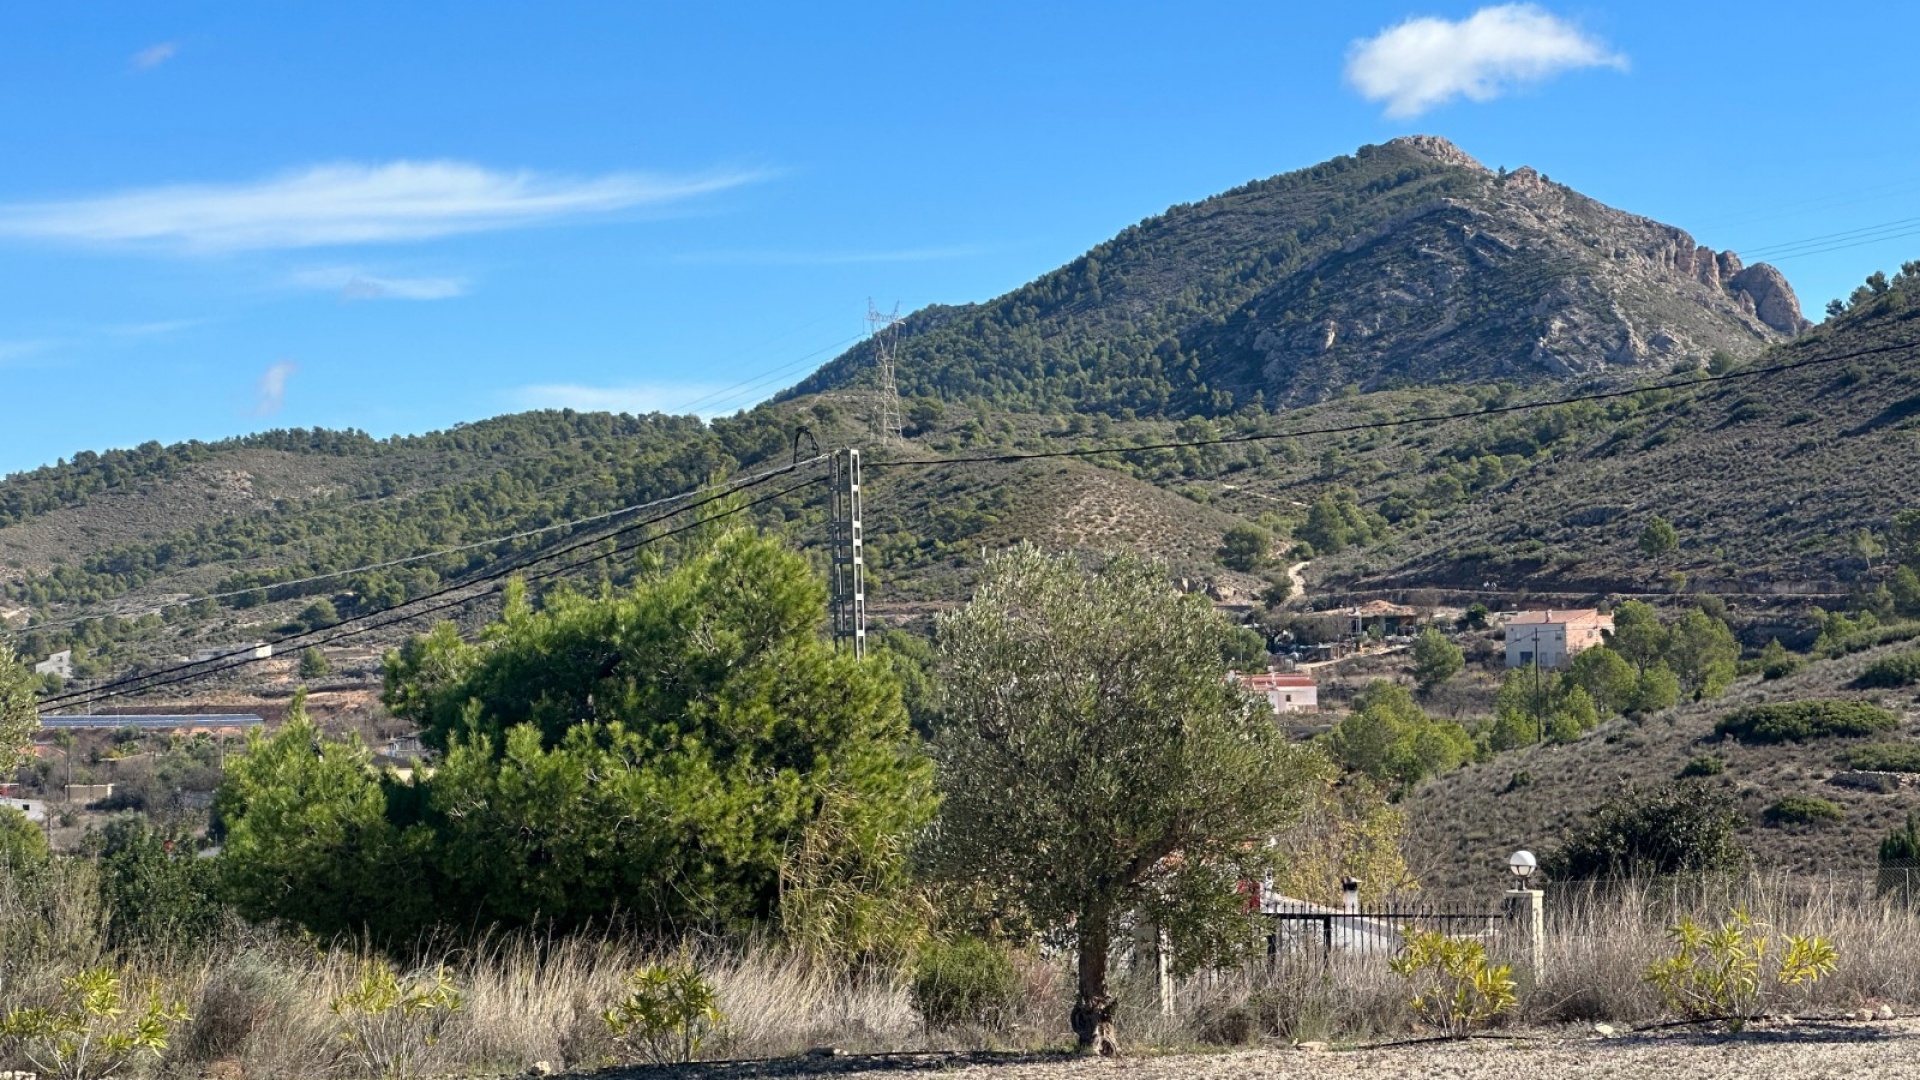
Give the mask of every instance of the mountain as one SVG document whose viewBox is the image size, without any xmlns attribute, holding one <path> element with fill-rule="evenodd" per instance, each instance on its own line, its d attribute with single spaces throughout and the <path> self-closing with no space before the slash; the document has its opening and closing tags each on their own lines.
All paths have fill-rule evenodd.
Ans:
<svg viewBox="0 0 1920 1080">
<path fill-rule="evenodd" d="M 1685 231 L 1607 207 L 1529 169 L 1491 171 L 1444 139 L 1415 135 L 1171 209 L 1126 230 L 1067 265 L 986 304 L 931 307 L 910 316 L 899 329 L 897 379 L 902 393 L 1017 410 L 1160 417 L 1222 415 L 1254 402 L 1269 406 L 1309 404 L 1345 391 L 1509 380 L 1520 385 L 1605 374 L 1637 376 L 1707 363 L 1717 352 L 1740 360 L 1808 328 L 1791 288 L 1778 270 L 1698 245 Z M 871 346 L 862 343 L 793 388 L 786 398 L 869 383 L 873 366 Z"/>
<path fill-rule="evenodd" d="M 1405 139 L 1167 212 L 1031 285 L 987 304 L 919 311 L 903 327 L 898 378 L 913 401 L 907 444 L 871 444 L 867 353 L 852 351 L 770 404 L 719 420 L 549 412 L 500 417 L 434 434 L 376 440 L 354 432 L 279 432 L 216 443 L 92 453 L 0 481 L 0 619 L 126 616 L 31 636 L 34 652 L 81 643 L 103 672 L 273 631 L 322 598 L 342 614 L 369 610 L 501 564 L 555 535 L 485 542 L 608 511 L 788 459 L 802 424 L 828 446 L 869 442 L 868 530 L 876 612 L 919 611 L 965 597 L 981 550 L 1022 538 L 1090 548 L 1128 547 L 1164 557 L 1190 586 L 1246 602 L 1265 586 L 1219 564 L 1219 541 L 1235 524 L 1258 523 L 1274 537 L 1274 555 L 1311 545 L 1315 596 L 1445 589 L 1502 603 L 1527 593 L 1580 598 L 1677 589 L 1784 594 L 1782 605 L 1840 602 L 1872 569 L 1848 551 L 1859 529 L 1880 531 L 1910 499 L 1914 364 L 1898 353 L 1739 382 L 1688 381 L 1903 339 L 1919 274 L 1879 280 L 1846 316 L 1808 332 L 1777 274 L 1695 246 L 1684 232 L 1602 207 L 1528 172 L 1491 173 L 1439 139 Z M 824 544 L 825 493 L 814 487 L 756 508 L 757 521 L 818 553 Z M 887 459 L 1111 449 L 1122 451 L 1038 462 L 888 469 Z M 1668 385 L 1600 402 L 1427 420 L 1655 381 Z M 1677 525 L 1681 549 L 1656 563 L 1637 553 L 1636 534 L 1656 514 Z M 1318 358 L 1289 360 L 1288 317 L 1336 326 Z M 1481 298 L 1451 322 L 1421 320 L 1461 296 Z M 397 559 L 410 562 L 300 585 L 299 579 Z M 633 567 L 604 564 L 586 580 L 616 580 Z"/>
</svg>

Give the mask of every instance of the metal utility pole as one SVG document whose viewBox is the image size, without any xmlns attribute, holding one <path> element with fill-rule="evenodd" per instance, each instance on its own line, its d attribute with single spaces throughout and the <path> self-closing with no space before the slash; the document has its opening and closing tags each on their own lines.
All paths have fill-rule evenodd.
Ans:
<svg viewBox="0 0 1920 1080">
<path fill-rule="evenodd" d="M 832 627 L 835 641 L 849 644 L 856 659 L 864 657 L 866 638 L 866 599 L 864 587 L 864 551 L 860 459 L 858 448 L 848 448 L 832 455 L 830 540 L 831 552 L 830 582 Z"/>
<path fill-rule="evenodd" d="M 902 413 L 895 375 L 894 353 L 897 328 L 902 321 L 898 316 L 898 304 L 890 314 L 881 314 L 870 298 L 867 318 L 878 376 L 874 413 L 875 437 L 883 443 L 903 440 Z"/>
</svg>

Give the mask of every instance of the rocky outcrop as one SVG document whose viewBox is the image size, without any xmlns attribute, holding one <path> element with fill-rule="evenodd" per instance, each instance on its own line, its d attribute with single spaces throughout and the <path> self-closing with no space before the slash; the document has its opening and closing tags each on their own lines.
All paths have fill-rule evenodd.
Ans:
<svg viewBox="0 0 1920 1080">
<path fill-rule="evenodd" d="M 1787 334 L 1797 334 L 1811 327 L 1812 323 L 1803 316 L 1796 296 L 1783 275 L 1770 264 L 1760 263 L 1731 275 L 1727 283 L 1732 292 L 1750 297 L 1757 318 L 1776 331 Z"/>
</svg>

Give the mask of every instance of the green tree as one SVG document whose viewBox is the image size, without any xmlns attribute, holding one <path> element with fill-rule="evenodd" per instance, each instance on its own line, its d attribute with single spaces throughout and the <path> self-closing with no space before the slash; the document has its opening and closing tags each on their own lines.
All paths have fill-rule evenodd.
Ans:
<svg viewBox="0 0 1920 1080">
<path fill-rule="evenodd" d="M 1688 613 L 1670 629 L 1666 659 L 1680 683 L 1683 692 L 1693 695 L 1696 699 L 1718 697 L 1735 679 L 1740 651 L 1738 643 L 1728 625 L 1698 609 Z"/>
<path fill-rule="evenodd" d="M 906 904 L 906 843 L 932 816 L 931 768 L 914 746 L 891 663 L 857 660 L 823 636 L 826 589 L 804 558 L 772 539 L 739 529 L 712 537 L 675 567 L 603 597 L 556 594 L 536 613 L 517 589 L 508 593 L 501 618 L 472 646 L 444 628 L 389 659 L 386 699 L 395 713 L 417 724 L 447 755 L 424 789 L 443 906 L 467 920 L 514 925 L 540 920 L 571 927 L 617 912 L 654 933 L 695 926 L 742 930 L 786 920 L 804 905 L 858 899 L 876 921 L 884 913 L 866 902 L 882 892 Z"/>
<path fill-rule="evenodd" d="M 219 865 L 225 891 L 242 914 L 254 920 L 285 918 L 323 937 L 367 931 L 383 941 L 403 940 L 430 922 L 439 882 L 429 875 L 422 849 L 427 838 L 422 830 L 404 831 L 388 820 L 387 794 L 371 766 L 371 754 L 356 740 L 324 740 L 306 714 L 302 690 L 297 692 L 287 720 L 272 736 L 251 731 L 245 755 L 229 760 L 226 779 L 216 795 L 214 813 L 225 831 Z"/>
<path fill-rule="evenodd" d="M 0 874 L 21 877 L 33 874 L 46 865 L 49 858 L 49 848 L 41 827 L 35 824 L 22 812 L 14 807 L 0 805 Z"/>
<path fill-rule="evenodd" d="M 324 598 L 312 601 L 297 617 L 297 621 L 309 630 L 316 630 L 331 626 L 339 622 L 340 618 L 335 606 L 330 600 Z"/>
<path fill-rule="evenodd" d="M 943 879 L 1000 892 L 1042 924 L 1072 938 L 1077 946 L 1077 993 L 1071 1023 L 1083 1050 L 1114 1052 L 1107 958 L 1122 917 L 1131 910 L 1173 934 L 1178 962 L 1189 967 L 1244 949 L 1257 938 L 1239 886 L 1272 873 L 1284 853 L 1262 841 L 1287 831 L 1325 768 L 1319 756 L 1282 738 L 1264 703 L 1228 683 L 1220 658 L 1227 624 L 1202 601 L 1171 590 L 1162 567 L 1123 557 L 1090 571 L 1073 558 L 1024 546 L 990 557 L 971 603 L 940 620 L 949 716 L 933 743 L 943 798 L 941 824 L 930 847 L 930 863 Z"/>
<path fill-rule="evenodd" d="M 1636 680 L 1635 688 L 1625 711 L 1637 714 L 1653 713 L 1673 706 L 1679 700 L 1681 689 L 1679 679 L 1662 660 L 1642 669 Z"/>
<path fill-rule="evenodd" d="M 1583 687 L 1569 683 L 1560 699 L 1555 705 L 1548 727 L 1549 740 L 1558 743 L 1571 742 L 1598 725 L 1600 716 L 1593 699 Z"/>
<path fill-rule="evenodd" d="M 18 661 L 10 648 L 0 648 L 0 776 L 10 776 L 24 757 L 34 732 L 39 728 L 37 691 L 39 683 L 28 667 Z"/>
<path fill-rule="evenodd" d="M 1435 627 L 1429 626 L 1416 639 L 1412 648 L 1415 679 L 1421 690 L 1426 693 L 1447 681 L 1464 668 L 1464 652 Z"/>
<path fill-rule="evenodd" d="M 1640 552 L 1657 563 L 1677 550 L 1679 541 L 1677 531 L 1671 523 L 1657 515 L 1651 518 L 1640 534 L 1637 542 Z"/>
<path fill-rule="evenodd" d="M 1911 566 L 1901 566 L 1892 575 L 1889 582 L 1889 590 L 1893 599 L 1896 613 L 1903 617 L 1910 618 L 1920 617 L 1920 574 Z"/>
<path fill-rule="evenodd" d="M 1886 536 L 1893 556 L 1906 565 L 1920 570 L 1920 509 L 1908 509 L 1895 513 Z"/>
<path fill-rule="evenodd" d="M 1239 524 L 1226 531 L 1222 544 L 1217 553 L 1222 565 L 1232 570 L 1247 573 L 1256 573 L 1268 563 L 1272 537 L 1265 530 L 1251 524 Z"/>
<path fill-rule="evenodd" d="M 316 647 L 309 647 L 302 652 L 299 665 L 299 674 L 302 679 L 318 679 L 330 673 L 331 665 L 323 653 Z"/>
<path fill-rule="evenodd" d="M 1668 632 L 1652 606 L 1641 601 L 1628 601 L 1619 605 L 1613 613 L 1614 629 L 1608 641 L 1609 647 L 1630 663 L 1641 668 L 1663 659 L 1668 647 Z"/>
<path fill-rule="evenodd" d="M 1587 693 L 1596 708 L 1603 716 L 1625 711 L 1632 698 L 1638 675 L 1633 666 L 1612 648 L 1601 646 L 1586 649 L 1575 655 L 1569 665 L 1567 679 Z"/>
<path fill-rule="evenodd" d="M 110 822 L 86 844 L 98 859 L 100 895 L 108 916 L 108 941 L 116 947 L 153 946 L 189 950 L 205 943 L 218 925 L 222 910 L 219 900 L 218 868 L 213 860 L 198 858 L 189 837 L 156 830 L 143 815 L 128 815 Z"/>
</svg>

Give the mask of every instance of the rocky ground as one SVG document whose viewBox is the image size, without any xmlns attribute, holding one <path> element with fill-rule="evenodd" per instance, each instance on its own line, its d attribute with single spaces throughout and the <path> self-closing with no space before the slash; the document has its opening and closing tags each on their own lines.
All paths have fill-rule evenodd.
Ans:
<svg viewBox="0 0 1920 1080">
<path fill-rule="evenodd" d="M 1569 1077 L 1635 1080 L 1829 1080 L 1911 1076 L 1920 1070 L 1920 1021 L 1785 1023 L 1734 1035 L 1671 1031 L 1601 1037 L 1588 1031 L 1449 1043 L 1387 1046 L 1371 1049 L 1266 1049 L 1208 1054 L 1137 1056 L 1106 1060 L 1039 1055 L 888 1055 L 704 1064 L 617 1073 L 620 1080 L 656 1077 L 674 1080 L 746 1080 L 763 1077 L 846 1076 L 897 1073 L 935 1073 L 958 1080 L 1077 1080 L 1088 1076 L 1143 1080 L 1237 1080 L 1252 1076 L 1285 1080 L 1441 1078 L 1448 1080 L 1501 1080 Z"/>
</svg>

